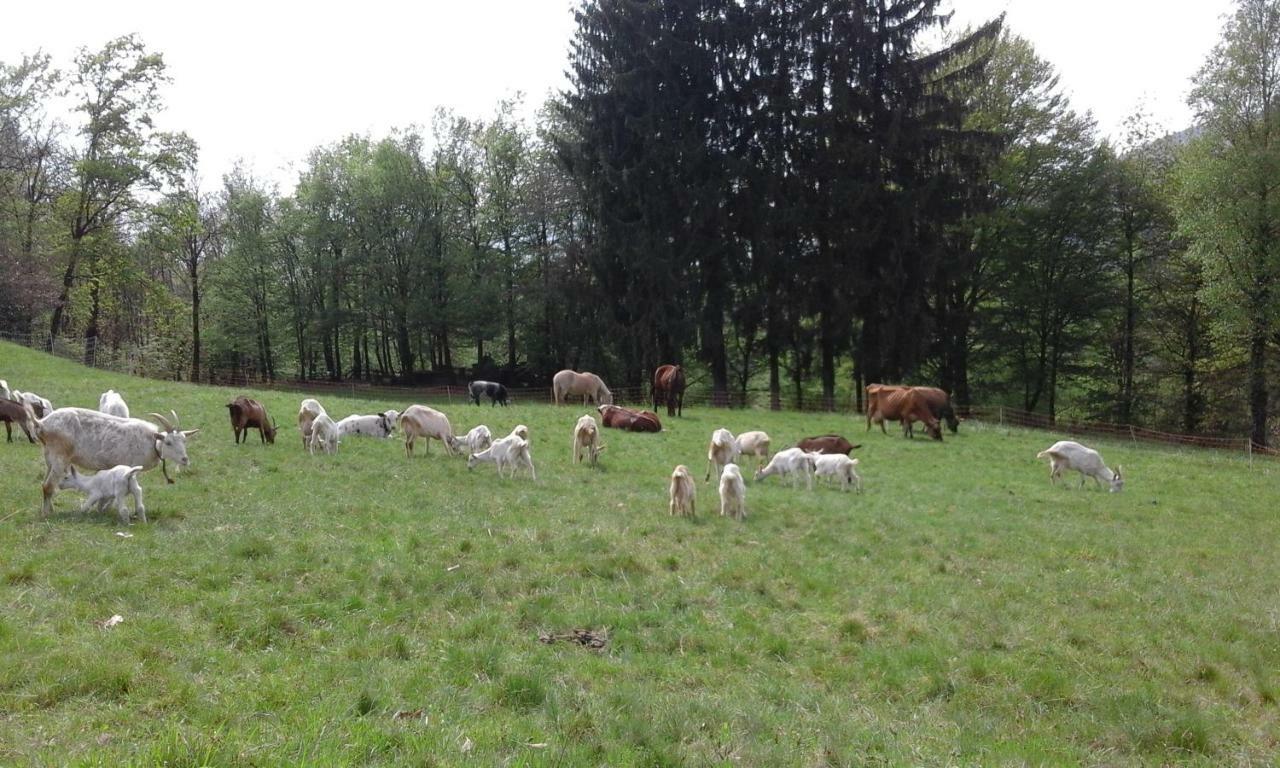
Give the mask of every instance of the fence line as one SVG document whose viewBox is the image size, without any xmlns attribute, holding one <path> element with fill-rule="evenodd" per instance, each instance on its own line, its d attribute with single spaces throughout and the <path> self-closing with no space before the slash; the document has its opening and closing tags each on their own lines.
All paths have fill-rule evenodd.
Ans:
<svg viewBox="0 0 1280 768">
<path fill-rule="evenodd" d="M 1172 433 L 1139 426 L 1050 418 L 1046 415 L 1005 406 L 972 406 L 961 410 L 961 416 L 1003 426 L 1046 430 L 1069 434 L 1167 445 L 1227 450 L 1255 456 L 1280 457 L 1280 448 L 1263 446 L 1246 437 Z M 277 391 L 295 391 L 317 394 L 325 392 L 366 399 L 468 402 L 470 398 L 466 385 L 411 386 L 350 380 L 342 382 L 281 377 L 270 379 L 246 371 L 204 368 L 201 384 L 231 387 L 248 387 Z M 162 377 L 154 367 L 141 364 L 140 354 L 100 355 L 97 348 L 59 337 L 0 333 L 0 339 L 57 355 L 92 367 L 156 379 L 183 380 L 188 368 L 186 363 Z M 852 394 L 839 399 L 829 409 L 820 398 L 812 398 L 798 408 L 782 399 L 774 400 L 768 390 L 746 390 L 728 394 L 686 393 L 684 404 L 698 407 L 783 410 L 793 412 L 856 412 L 856 404 Z M 551 387 L 507 387 L 512 402 L 553 402 Z M 647 387 L 620 387 L 612 390 L 616 403 L 652 406 Z"/>
</svg>

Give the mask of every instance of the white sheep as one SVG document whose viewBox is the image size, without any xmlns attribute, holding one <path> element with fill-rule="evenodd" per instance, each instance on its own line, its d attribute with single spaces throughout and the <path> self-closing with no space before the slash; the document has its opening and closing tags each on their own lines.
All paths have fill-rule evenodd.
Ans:
<svg viewBox="0 0 1280 768">
<path fill-rule="evenodd" d="M 490 446 L 493 441 L 492 433 L 486 425 L 478 425 L 470 430 L 464 437 L 451 437 L 451 446 L 454 450 L 464 456 L 482 451 Z"/>
<path fill-rule="evenodd" d="M 720 515 L 743 519 L 747 516 L 745 504 L 746 487 L 740 469 L 734 464 L 728 464 L 724 468 L 720 478 L 719 491 L 721 506 Z"/>
<path fill-rule="evenodd" d="M 327 413 L 321 413 L 314 418 L 310 425 L 310 435 L 308 447 L 309 454 L 314 455 L 316 448 L 320 447 L 326 454 L 336 453 L 339 445 L 339 432 L 336 424 Z"/>
<path fill-rule="evenodd" d="M 696 485 L 685 465 L 677 465 L 670 478 L 669 494 L 670 498 L 669 507 L 669 512 L 672 516 L 677 515 L 693 517 L 695 512 Z"/>
<path fill-rule="evenodd" d="M 711 437 L 707 453 L 708 461 L 707 473 L 704 481 L 710 481 L 713 467 L 718 477 L 725 466 L 733 463 L 739 454 L 740 450 L 737 440 L 729 430 L 720 427 L 714 431 Z"/>
<path fill-rule="evenodd" d="M 1073 441 L 1060 441 L 1037 454 L 1037 458 L 1049 458 L 1051 483 L 1055 483 L 1065 470 L 1075 470 L 1081 473 L 1081 488 L 1087 477 L 1092 477 L 1100 488 L 1103 482 L 1107 483 L 1111 492 L 1120 492 L 1124 486 L 1119 465 L 1114 472 L 1107 467 L 1097 451 Z"/>
<path fill-rule="evenodd" d="M 757 457 L 757 468 L 763 467 L 769 459 L 770 439 L 769 435 L 762 431 L 750 431 L 739 434 L 736 439 L 740 455 L 753 455 Z"/>
<path fill-rule="evenodd" d="M 528 468 L 532 479 L 536 481 L 536 472 L 531 457 L 528 441 L 521 437 L 513 434 L 495 441 L 485 450 L 468 456 L 468 469 L 472 469 L 480 463 L 495 463 L 499 476 L 503 476 L 505 467 L 511 467 L 511 476 L 514 477 L 519 467 L 524 466 Z"/>
<path fill-rule="evenodd" d="M 814 474 L 818 477 L 828 477 L 839 480 L 842 490 L 848 492 L 852 487 L 860 492 L 862 488 L 862 481 L 856 470 L 859 460 L 851 458 L 844 454 L 825 454 L 809 453 L 814 463 Z"/>
<path fill-rule="evenodd" d="M 774 475 L 791 477 L 793 487 L 798 487 L 798 483 L 801 476 L 805 477 L 808 490 L 812 490 L 813 473 L 814 469 L 814 454 L 810 454 L 798 448 L 789 448 L 775 454 L 766 467 L 756 472 L 754 478 L 758 482 L 767 477 Z"/>
<path fill-rule="evenodd" d="M 80 511 L 82 515 L 96 505 L 98 513 L 106 511 L 108 505 L 113 503 L 121 524 L 129 525 L 131 517 L 124 505 L 124 496 L 132 496 L 134 512 L 143 523 L 147 522 L 142 490 L 136 476 L 145 469 L 141 466 L 118 465 L 91 475 L 81 475 L 72 465 L 57 486 L 65 490 L 78 490 L 88 495 Z"/>
</svg>

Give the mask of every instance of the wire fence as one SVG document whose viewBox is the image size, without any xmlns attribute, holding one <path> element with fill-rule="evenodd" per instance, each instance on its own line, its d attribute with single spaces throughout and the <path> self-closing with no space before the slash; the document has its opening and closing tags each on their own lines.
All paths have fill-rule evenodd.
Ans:
<svg viewBox="0 0 1280 768">
<path fill-rule="evenodd" d="M 1053 419 L 1044 414 L 998 405 L 961 408 L 961 416 L 997 426 L 1044 430 L 1074 435 L 1174 446 L 1221 450 L 1253 456 L 1280 457 L 1280 449 L 1258 444 L 1248 437 L 1172 433 L 1139 426 L 1069 419 Z M 353 380 L 337 381 L 281 377 L 267 378 L 249 368 L 204 368 L 199 384 L 345 396 L 361 399 L 458 404 L 472 401 L 466 385 L 413 386 Z M 138 350 L 102 350 L 79 340 L 47 336 L 0 333 L 0 339 L 57 355 L 92 367 L 149 378 L 167 380 L 189 380 L 188 361 L 166 364 Z M 853 395 L 845 395 L 829 403 L 818 397 L 809 397 L 799 403 L 766 390 L 748 389 L 730 393 L 686 392 L 683 405 L 699 408 L 753 409 L 798 412 L 858 412 L 858 404 Z M 508 387 L 509 402 L 553 403 L 553 390 L 549 387 Z M 612 388 L 613 399 L 618 404 L 654 407 L 647 386 Z M 581 402 L 581 398 L 571 398 L 570 402 Z"/>
</svg>

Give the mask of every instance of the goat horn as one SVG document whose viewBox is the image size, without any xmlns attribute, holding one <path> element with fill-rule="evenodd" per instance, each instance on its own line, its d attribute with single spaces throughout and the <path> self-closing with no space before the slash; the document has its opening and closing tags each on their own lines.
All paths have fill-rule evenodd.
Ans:
<svg viewBox="0 0 1280 768">
<path fill-rule="evenodd" d="M 171 414 L 173 418 L 173 429 L 176 429 L 179 424 L 179 420 L 177 415 L 175 411 L 171 409 Z"/>
<path fill-rule="evenodd" d="M 172 431 L 176 428 L 171 424 L 167 418 L 158 413 L 153 412 L 148 415 L 151 417 L 168 431 Z"/>
</svg>

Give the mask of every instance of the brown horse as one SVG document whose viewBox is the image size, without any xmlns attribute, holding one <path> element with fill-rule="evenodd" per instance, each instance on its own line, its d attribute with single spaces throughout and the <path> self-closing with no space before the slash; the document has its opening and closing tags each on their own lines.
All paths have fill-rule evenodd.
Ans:
<svg viewBox="0 0 1280 768">
<path fill-rule="evenodd" d="M 666 403 L 669 417 L 682 416 L 683 396 L 686 386 L 685 377 L 681 366 L 667 364 L 658 367 L 654 372 L 652 390 L 655 411 L 657 411 L 662 403 Z"/>
</svg>

